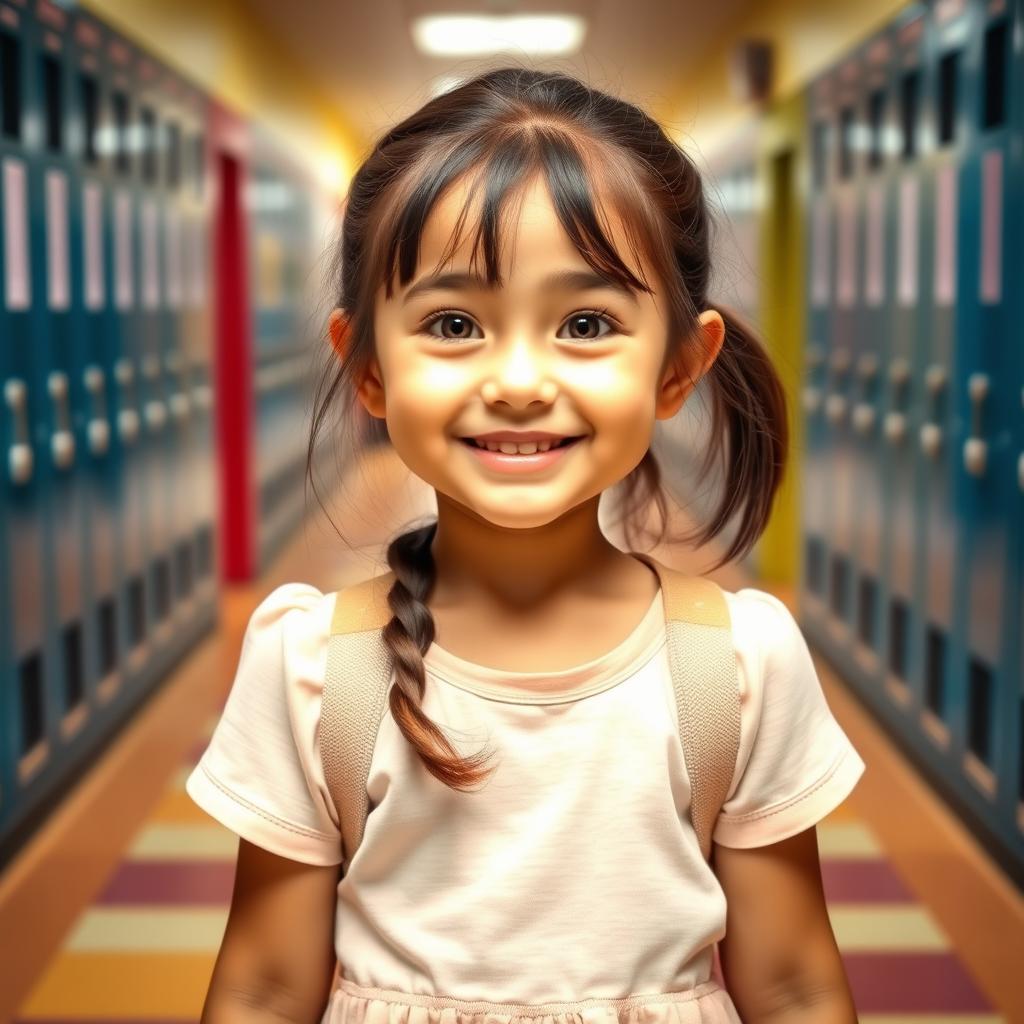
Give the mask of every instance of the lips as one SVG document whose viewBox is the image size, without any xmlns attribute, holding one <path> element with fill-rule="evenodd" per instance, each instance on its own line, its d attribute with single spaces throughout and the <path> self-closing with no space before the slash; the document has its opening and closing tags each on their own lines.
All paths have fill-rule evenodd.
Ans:
<svg viewBox="0 0 1024 1024">
<path fill-rule="evenodd" d="M 487 449 L 487 442 L 494 444 L 523 444 L 536 443 L 549 440 L 551 448 L 563 447 L 580 439 L 582 435 L 557 437 L 557 435 L 547 435 L 540 437 L 526 435 L 518 437 L 493 437 L 489 435 L 482 435 L 478 437 L 464 437 L 459 439 L 470 446 Z"/>
</svg>

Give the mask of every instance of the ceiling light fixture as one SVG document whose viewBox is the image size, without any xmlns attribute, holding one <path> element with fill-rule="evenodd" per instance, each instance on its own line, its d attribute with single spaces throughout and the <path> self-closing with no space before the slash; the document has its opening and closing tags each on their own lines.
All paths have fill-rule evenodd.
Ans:
<svg viewBox="0 0 1024 1024">
<path fill-rule="evenodd" d="M 413 41 L 420 51 L 430 56 L 472 56 L 514 51 L 541 56 L 552 56 L 574 53 L 580 48 L 586 31 L 585 21 L 579 17 L 567 15 L 479 16 L 473 15 L 432 15 L 415 18 L 411 27 Z"/>
</svg>

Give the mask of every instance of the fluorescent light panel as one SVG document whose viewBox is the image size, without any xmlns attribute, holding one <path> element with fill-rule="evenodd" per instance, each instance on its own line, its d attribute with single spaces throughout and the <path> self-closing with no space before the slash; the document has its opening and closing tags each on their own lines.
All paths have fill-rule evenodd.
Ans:
<svg viewBox="0 0 1024 1024">
<path fill-rule="evenodd" d="M 467 56 L 493 54 L 506 51 L 517 51 L 535 55 L 552 56 L 576 52 L 582 44 L 586 28 L 584 19 L 571 15 L 493 16 L 463 15 L 430 15 L 413 20 L 411 29 L 414 42 L 421 51 L 431 56 Z"/>
</svg>

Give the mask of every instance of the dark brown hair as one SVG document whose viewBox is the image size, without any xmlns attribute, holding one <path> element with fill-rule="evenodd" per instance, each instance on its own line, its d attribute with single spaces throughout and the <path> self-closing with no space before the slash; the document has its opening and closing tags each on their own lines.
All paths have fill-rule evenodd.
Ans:
<svg viewBox="0 0 1024 1024">
<path fill-rule="evenodd" d="M 722 495 L 704 525 L 680 541 L 705 543 L 729 528 L 733 535 L 717 566 L 748 553 L 765 528 L 783 474 L 788 444 L 785 394 L 768 354 L 749 327 L 708 298 L 711 222 L 699 173 L 682 149 L 642 109 L 563 74 L 505 66 L 480 75 L 429 101 L 379 139 L 350 182 L 337 260 L 335 304 L 350 316 L 351 336 L 345 360 L 329 368 L 316 392 L 307 463 L 312 468 L 316 443 L 329 410 L 339 407 L 343 427 L 355 428 L 355 446 L 387 437 L 384 421 L 369 416 L 356 399 L 356 389 L 374 353 L 374 301 L 381 284 L 390 299 L 396 269 L 402 287 L 416 274 L 421 233 L 435 203 L 460 178 L 470 182 L 469 197 L 444 260 L 456 249 L 470 203 L 482 193 L 471 259 L 482 243 L 487 281 L 500 284 L 499 257 L 506 202 L 538 171 L 544 175 L 558 219 L 583 258 L 596 271 L 634 290 L 655 291 L 651 284 L 636 277 L 614 249 L 600 223 L 606 202 L 621 215 L 637 265 L 653 268 L 671 316 L 664 368 L 702 336 L 695 330 L 697 313 L 712 306 L 724 315 L 725 342 L 705 378 L 711 406 L 710 439 L 698 476 L 716 469 Z M 467 789 L 486 777 L 484 754 L 461 759 L 440 729 L 420 709 L 426 681 L 423 658 L 434 638 L 434 622 L 427 603 L 436 575 L 431 548 L 437 521 L 395 537 L 386 554 L 395 578 L 388 597 L 393 616 L 382 633 L 393 660 L 395 678 L 388 700 L 395 722 L 431 774 L 453 789 Z M 658 464 L 650 449 L 621 485 L 627 541 L 635 512 L 655 502 L 664 535 L 667 507 Z"/>
</svg>

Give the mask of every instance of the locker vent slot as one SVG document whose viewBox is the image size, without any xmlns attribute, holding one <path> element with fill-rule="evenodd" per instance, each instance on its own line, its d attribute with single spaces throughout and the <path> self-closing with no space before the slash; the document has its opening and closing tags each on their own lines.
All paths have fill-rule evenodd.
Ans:
<svg viewBox="0 0 1024 1024">
<path fill-rule="evenodd" d="M 877 169 L 883 165 L 883 138 L 885 103 L 885 90 L 879 89 L 871 93 L 868 102 L 869 139 L 868 166 L 872 169 Z"/>
<path fill-rule="evenodd" d="M 127 175 L 131 169 L 129 153 L 129 139 L 130 117 L 128 96 L 123 92 L 115 91 L 112 97 L 113 114 L 116 133 L 116 153 L 115 164 L 118 174 Z"/>
<path fill-rule="evenodd" d="M 21 133 L 21 64 L 19 43 L 17 39 L 5 32 L 0 32 L 0 101 L 2 101 L 2 113 L 0 122 L 4 136 L 16 140 L 20 139 Z"/>
<path fill-rule="evenodd" d="M 918 111 L 919 73 L 916 69 L 905 73 L 901 79 L 900 94 L 900 117 L 902 140 L 901 152 L 904 160 L 913 160 L 917 153 Z"/>
<path fill-rule="evenodd" d="M 908 625 L 908 610 L 905 602 L 895 597 L 890 604 L 889 657 L 889 668 L 894 674 L 903 679 L 907 676 L 906 656 Z"/>
<path fill-rule="evenodd" d="M 64 667 L 65 711 L 69 711 L 78 705 L 83 698 L 84 682 L 81 621 L 77 620 L 64 627 L 62 632 Z"/>
<path fill-rule="evenodd" d="M 194 136 L 192 142 L 192 176 L 194 193 L 197 198 L 202 198 L 205 179 L 205 140 L 203 134 L 199 133 Z"/>
<path fill-rule="evenodd" d="M 1006 100 L 1007 23 L 1003 21 L 992 25 L 986 30 L 984 41 L 984 75 L 982 125 L 985 129 L 997 128 L 1004 123 Z"/>
<path fill-rule="evenodd" d="M 832 556 L 831 587 L 831 608 L 834 614 L 842 621 L 847 621 L 847 601 L 848 563 L 844 556 L 837 554 Z"/>
<path fill-rule="evenodd" d="M 945 697 L 944 689 L 946 644 L 944 633 L 938 628 L 930 624 L 927 629 L 925 659 L 925 703 L 940 719 L 944 719 Z"/>
<path fill-rule="evenodd" d="M 205 579 L 212 571 L 212 530 L 208 525 L 200 528 L 197 534 L 197 551 L 198 573 L 199 577 Z"/>
<path fill-rule="evenodd" d="M 1018 779 L 1018 800 L 1024 804 L 1024 742 L 1018 742 L 1018 766 L 1019 770 Z M 1024 696 L 1022 696 L 1019 705 L 1018 737 L 1024 737 Z"/>
<path fill-rule="evenodd" d="M 838 172 L 840 180 L 848 180 L 853 174 L 853 136 L 855 125 L 853 108 L 847 107 L 840 110 L 838 157 L 839 161 Z"/>
<path fill-rule="evenodd" d="M 113 597 L 108 596 L 100 600 L 97 608 L 98 628 L 100 647 L 100 670 L 101 676 L 105 676 L 114 671 L 117 665 L 117 636 L 115 606 Z"/>
<path fill-rule="evenodd" d="M 146 619 L 145 590 L 142 576 L 134 576 L 129 585 L 129 602 L 130 640 L 132 648 L 145 641 L 146 631 Z"/>
<path fill-rule="evenodd" d="M 97 81 L 92 75 L 84 73 L 80 76 L 80 94 L 82 107 L 83 127 L 83 153 L 86 164 L 95 165 L 98 160 L 97 136 L 99 125 L 99 97 Z"/>
<path fill-rule="evenodd" d="M 46 145 L 51 151 L 58 152 L 63 149 L 63 124 L 62 113 L 63 105 L 61 67 L 57 59 L 45 54 L 42 58 L 42 72 L 45 107 Z"/>
<path fill-rule="evenodd" d="M 154 563 L 152 568 L 155 594 L 156 616 L 158 620 L 162 620 L 170 614 L 171 600 L 170 569 L 167 558 L 161 558 Z"/>
<path fill-rule="evenodd" d="M 822 541 L 816 537 L 807 537 L 805 553 L 806 557 L 805 570 L 806 583 L 808 590 L 820 597 L 824 592 L 824 563 Z"/>
<path fill-rule="evenodd" d="M 180 185 L 181 177 L 181 138 L 179 125 L 175 122 L 169 121 L 167 125 L 167 183 L 170 189 L 177 190 Z"/>
<path fill-rule="evenodd" d="M 822 189 L 826 183 L 827 173 L 828 125 L 823 122 L 817 122 L 813 128 L 812 151 L 812 167 L 813 181 L 815 188 Z"/>
<path fill-rule="evenodd" d="M 142 132 L 142 178 L 144 183 L 154 185 L 157 180 L 157 128 L 155 112 L 150 108 L 142 107 L 140 116 Z"/>
<path fill-rule="evenodd" d="M 968 745 L 972 752 L 988 766 L 992 767 L 992 717 L 993 675 L 990 667 L 972 657 L 970 661 L 968 683 L 969 687 L 968 704 L 969 710 L 968 733 Z"/>
<path fill-rule="evenodd" d="M 954 141 L 956 124 L 957 93 L 959 58 L 959 51 L 951 51 L 942 57 L 939 64 L 938 103 L 938 140 L 940 145 L 947 145 Z"/>
<path fill-rule="evenodd" d="M 178 581 L 178 599 L 185 599 L 191 594 L 193 587 L 193 567 L 192 548 L 189 540 L 179 541 L 176 550 L 176 554 Z"/>
<path fill-rule="evenodd" d="M 858 635 L 863 644 L 869 648 L 875 645 L 876 584 L 870 577 L 864 576 L 859 579 L 858 598 Z"/>
<path fill-rule="evenodd" d="M 21 754 L 25 754 L 44 738 L 43 676 L 41 652 L 36 651 L 24 658 L 19 667 L 21 727 Z"/>
</svg>

